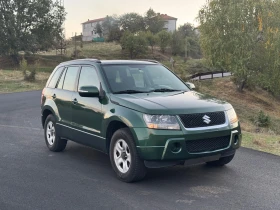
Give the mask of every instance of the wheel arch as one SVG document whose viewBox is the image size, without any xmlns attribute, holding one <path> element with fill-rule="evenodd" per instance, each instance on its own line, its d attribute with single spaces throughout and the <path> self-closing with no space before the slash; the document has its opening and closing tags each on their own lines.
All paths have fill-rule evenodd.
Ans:
<svg viewBox="0 0 280 210">
<path fill-rule="evenodd" d="M 42 111 L 42 126 L 44 127 L 46 119 L 51 113 L 56 119 L 57 121 L 57 116 L 56 116 L 54 111 L 50 106 L 46 106 Z"/>
<path fill-rule="evenodd" d="M 112 119 L 108 124 L 105 131 L 106 137 L 105 136 L 106 140 L 106 151 L 108 155 L 109 153 L 110 146 L 111 140 L 111 139 L 114 133 L 118 130 L 124 128 L 128 128 L 134 137 L 131 127 L 126 124 L 126 123 L 119 119 Z"/>
</svg>

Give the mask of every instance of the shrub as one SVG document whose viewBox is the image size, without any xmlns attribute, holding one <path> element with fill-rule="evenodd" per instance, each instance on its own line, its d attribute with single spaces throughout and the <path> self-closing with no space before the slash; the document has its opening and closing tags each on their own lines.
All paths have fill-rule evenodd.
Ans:
<svg viewBox="0 0 280 210">
<path fill-rule="evenodd" d="M 128 32 L 125 32 L 121 40 L 121 44 L 122 48 L 123 49 L 129 52 L 130 56 L 131 59 L 136 58 L 139 54 L 143 54 L 146 53 L 148 47 L 147 42 L 144 36 L 139 35 L 135 35 L 130 32 L 126 31 Z"/>
<path fill-rule="evenodd" d="M 25 82 L 26 81 L 34 82 L 36 79 L 36 71 L 39 67 L 39 63 L 37 60 L 34 65 L 35 66 L 30 67 L 27 62 L 25 58 L 22 58 L 21 62 L 20 60 L 20 70 L 22 71 L 24 78 Z"/>
<path fill-rule="evenodd" d="M 258 114 L 255 119 L 255 124 L 260 127 L 267 127 L 271 124 L 271 120 L 270 116 L 266 114 L 265 114 L 262 110 L 258 112 Z"/>
<path fill-rule="evenodd" d="M 152 50 L 152 55 L 154 52 L 154 48 L 157 42 L 157 38 L 154 34 L 149 31 L 147 32 L 146 32 L 145 36 L 149 46 L 150 46 Z"/>
</svg>

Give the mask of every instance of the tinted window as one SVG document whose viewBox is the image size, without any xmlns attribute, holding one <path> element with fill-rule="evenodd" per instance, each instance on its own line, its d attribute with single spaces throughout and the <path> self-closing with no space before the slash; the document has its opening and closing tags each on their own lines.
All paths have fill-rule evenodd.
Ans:
<svg viewBox="0 0 280 210">
<path fill-rule="evenodd" d="M 65 90 L 74 91 L 75 87 L 75 83 L 77 76 L 77 72 L 78 74 L 79 67 L 75 67 L 77 66 L 73 67 L 68 67 L 64 81 L 63 89 Z"/>
<path fill-rule="evenodd" d="M 59 81 L 57 88 L 59 89 L 63 89 L 63 86 L 65 77 L 67 70 L 64 70 L 64 71 Z"/>
<path fill-rule="evenodd" d="M 48 85 L 49 88 L 55 88 L 57 83 L 62 71 L 64 68 L 65 67 L 60 67 L 60 68 L 56 70 L 56 71 L 53 75 Z"/>
<path fill-rule="evenodd" d="M 99 88 L 100 84 L 96 70 L 92 67 L 82 67 L 82 68 L 79 81 L 79 85 L 78 89 L 83 86 L 97 86 L 95 87 Z"/>
</svg>

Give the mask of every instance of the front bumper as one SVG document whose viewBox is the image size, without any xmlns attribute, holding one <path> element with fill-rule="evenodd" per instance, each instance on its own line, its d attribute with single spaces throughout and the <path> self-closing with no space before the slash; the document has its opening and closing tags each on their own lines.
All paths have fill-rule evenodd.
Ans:
<svg viewBox="0 0 280 210">
<path fill-rule="evenodd" d="M 143 160 L 150 161 L 162 161 L 185 160 L 194 159 L 219 155 L 223 156 L 223 154 L 231 153 L 240 147 L 242 140 L 242 136 L 239 123 L 234 129 L 229 127 L 221 129 L 216 129 L 204 131 L 200 130 L 192 131 L 188 131 L 184 130 L 180 131 L 172 131 L 156 130 L 141 128 L 135 128 L 133 129 L 135 137 L 138 141 L 137 149 L 139 154 Z M 196 153 L 192 153 L 188 152 L 186 143 L 187 141 L 200 140 L 204 139 L 221 137 L 222 136 L 230 136 L 230 141 L 228 146 L 221 149 L 216 150 L 212 151 L 205 151 Z M 178 149 L 174 151 L 174 145 L 178 146 Z"/>
</svg>

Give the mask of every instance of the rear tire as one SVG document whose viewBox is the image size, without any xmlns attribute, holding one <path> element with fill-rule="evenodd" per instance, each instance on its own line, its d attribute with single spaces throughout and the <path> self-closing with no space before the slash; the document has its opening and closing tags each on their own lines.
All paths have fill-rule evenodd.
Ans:
<svg viewBox="0 0 280 210">
<path fill-rule="evenodd" d="M 128 183 L 143 180 L 146 175 L 146 168 L 143 160 L 141 160 L 138 154 L 134 140 L 129 129 L 128 128 L 124 128 L 116 131 L 112 137 L 110 147 L 110 156 L 111 164 L 117 176 L 120 180 Z"/>
<path fill-rule="evenodd" d="M 57 152 L 61 152 L 65 149 L 67 144 L 67 140 L 63 139 L 62 139 L 57 135 L 56 128 L 56 120 L 54 116 L 53 115 L 49 115 L 46 119 L 44 127 L 45 140 L 46 144 L 50 151 Z"/>
<path fill-rule="evenodd" d="M 235 155 L 234 153 L 233 155 L 225 157 L 223 157 L 216 161 L 208 162 L 205 164 L 212 166 L 219 166 L 219 167 L 229 164 L 233 159 Z"/>
</svg>

